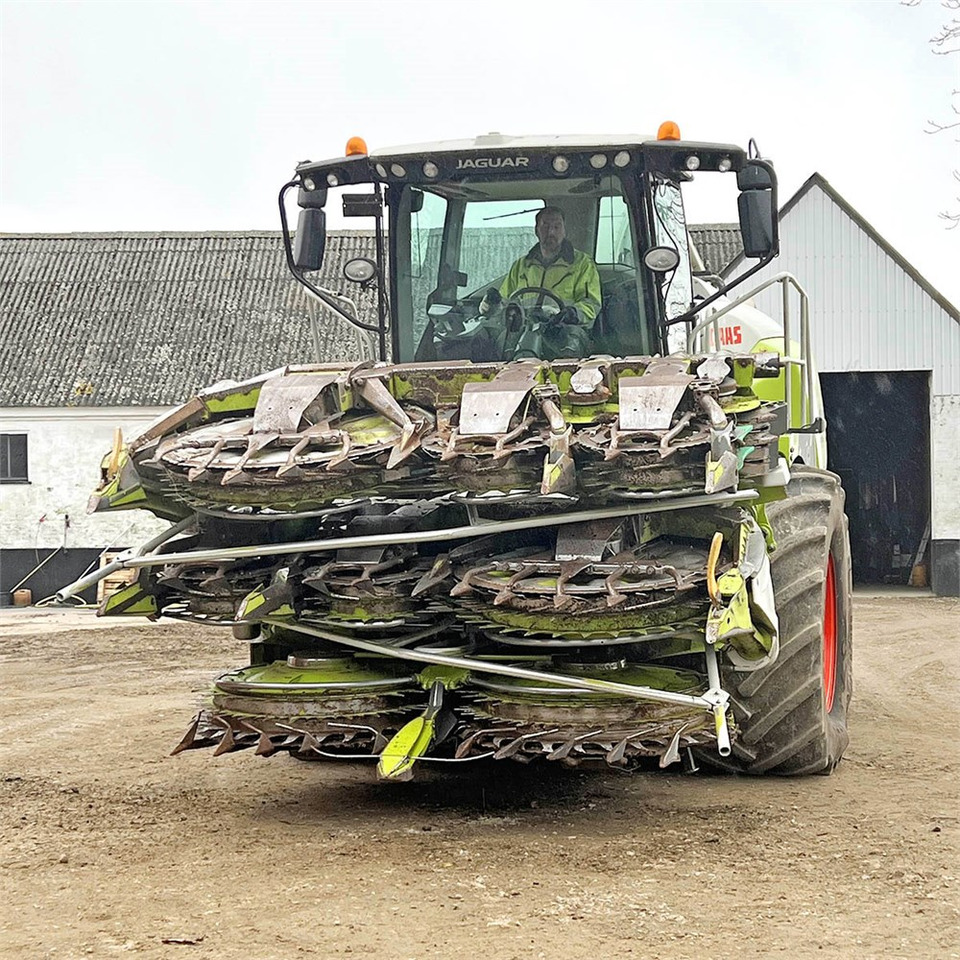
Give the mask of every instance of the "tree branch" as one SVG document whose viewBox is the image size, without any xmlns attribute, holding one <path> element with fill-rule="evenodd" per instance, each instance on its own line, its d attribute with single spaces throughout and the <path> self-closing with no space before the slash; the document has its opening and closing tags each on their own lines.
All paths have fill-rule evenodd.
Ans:
<svg viewBox="0 0 960 960">
<path fill-rule="evenodd" d="M 945 23 L 929 41 L 931 52 L 937 55 L 947 55 L 960 52 L 960 19 L 952 18 Z M 960 129 L 960 118 L 949 123 L 928 119 L 925 134 L 938 134 L 949 130 Z M 949 211 L 944 211 L 938 214 L 939 218 L 947 222 L 946 229 L 956 229 L 960 224 L 960 213 L 953 213 Z M 960 10 L 960 0 L 941 0 L 941 6 L 948 11 Z M 920 5 L 921 0 L 900 0 L 902 6 L 915 7 Z M 955 103 L 951 103 L 950 108 L 955 116 L 960 117 L 960 110 Z M 960 171 L 954 170 L 951 176 L 960 183 Z M 951 98 L 960 95 L 960 90 L 954 89 L 951 93 Z M 956 200 L 960 203 L 960 195 Z M 959 135 L 956 142 L 960 142 Z"/>
</svg>

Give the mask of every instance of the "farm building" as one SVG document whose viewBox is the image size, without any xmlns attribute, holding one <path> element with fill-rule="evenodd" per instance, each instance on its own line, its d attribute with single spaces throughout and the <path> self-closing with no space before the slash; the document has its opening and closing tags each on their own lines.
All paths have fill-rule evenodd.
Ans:
<svg viewBox="0 0 960 960">
<path fill-rule="evenodd" d="M 0 539 L 0 599 L 6 599 L 24 577 L 34 600 L 47 597 L 95 564 L 105 548 L 121 549 L 142 543 L 166 525 L 143 511 L 88 515 L 85 509 L 118 426 L 129 439 L 164 411 L 202 387 L 226 379 L 238 380 L 291 363 L 314 361 L 318 354 L 359 359 L 365 351 L 357 332 L 330 313 L 316 318 L 313 303 L 287 272 L 279 232 L 183 234 L 45 235 L 0 237 L 0 492 L 4 517 Z M 335 283 L 343 261 L 366 251 L 372 240 L 360 231 L 331 236 L 324 282 Z"/>
<path fill-rule="evenodd" d="M 744 283 L 752 287 L 782 271 L 794 273 L 809 295 L 812 338 L 828 422 L 828 464 L 843 480 L 850 523 L 855 583 L 905 582 L 913 566 L 926 558 L 931 584 L 938 595 L 960 596 L 960 483 L 956 477 L 960 453 L 960 311 L 935 290 L 822 176 L 814 173 L 780 211 L 781 256 Z M 757 307 L 778 317 L 778 287 L 757 295 Z M 750 266 L 738 257 L 724 271 L 733 277 Z"/>
<path fill-rule="evenodd" d="M 225 379 L 237 380 L 291 363 L 337 358 L 358 359 L 368 351 L 360 334 L 327 311 L 321 313 L 287 271 L 278 232 L 210 233 L 198 234 L 79 234 L 0 237 L 0 484 L 4 519 L 0 548 L 0 603 L 22 582 L 36 601 L 96 565 L 103 551 L 137 545 L 158 531 L 161 522 L 137 511 L 89 516 L 84 508 L 118 426 L 128 438 L 200 387 Z M 830 465 L 841 473 L 848 489 L 857 578 L 862 582 L 906 582 L 929 519 L 934 590 L 945 595 L 960 595 L 960 498 L 947 466 L 959 456 L 960 322 L 956 309 L 944 300 L 817 175 L 782 210 L 782 253 L 775 269 L 796 271 L 813 298 L 814 340 L 830 419 Z M 848 257 L 875 258 L 863 275 L 850 270 L 872 307 L 847 311 L 844 336 L 829 336 L 834 313 L 818 301 L 817 261 L 830 259 L 821 241 L 798 253 L 795 243 L 811 243 L 800 222 L 814 200 L 851 224 L 838 233 Z M 867 347 L 870 316 L 882 318 L 883 291 L 861 285 L 882 280 L 904 297 L 900 310 L 913 309 L 931 349 L 897 356 L 901 365 L 881 365 L 895 357 Z M 737 271 L 737 228 L 715 223 L 690 229 L 710 272 Z M 331 232 L 321 284 L 339 289 L 342 264 L 351 257 L 371 254 L 372 235 L 359 231 Z M 897 424 L 901 444 L 870 463 L 850 445 L 868 436 L 889 437 L 890 424 Z M 368 296 L 357 308 L 369 319 L 372 303 Z M 841 302 L 848 304 L 857 297 L 847 289 Z"/>
</svg>

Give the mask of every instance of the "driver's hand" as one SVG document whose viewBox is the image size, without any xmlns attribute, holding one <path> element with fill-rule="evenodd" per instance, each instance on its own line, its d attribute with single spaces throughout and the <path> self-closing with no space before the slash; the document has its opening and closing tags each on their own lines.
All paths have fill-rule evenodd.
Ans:
<svg viewBox="0 0 960 960">
<path fill-rule="evenodd" d="M 502 301 L 502 296 L 497 288 L 491 286 L 487 291 L 482 300 L 479 309 L 480 315 L 486 315 L 500 305 Z"/>
<path fill-rule="evenodd" d="M 580 325 L 581 321 L 576 307 L 567 305 L 561 312 L 557 314 L 557 322 L 569 325 Z"/>
</svg>

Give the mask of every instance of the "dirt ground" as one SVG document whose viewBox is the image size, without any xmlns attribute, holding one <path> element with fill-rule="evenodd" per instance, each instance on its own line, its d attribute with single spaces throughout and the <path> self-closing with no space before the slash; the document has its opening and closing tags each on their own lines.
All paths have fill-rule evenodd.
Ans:
<svg viewBox="0 0 960 960">
<path fill-rule="evenodd" d="M 0 611 L 0 957 L 138 957 L 267 960 L 302 957 L 449 958 L 573 958 L 960 957 L 960 750 L 960 603 L 936 598 L 856 598 L 856 686 L 849 753 L 833 776 L 801 780 L 569 771 L 546 764 L 435 765 L 409 784 L 378 785 L 371 765 L 308 764 L 283 756 L 264 761 L 245 751 L 213 759 L 208 750 L 169 757 L 212 675 L 244 660 L 245 649 L 225 631 L 172 623 L 149 625 L 95 620 L 88 611 Z"/>
</svg>

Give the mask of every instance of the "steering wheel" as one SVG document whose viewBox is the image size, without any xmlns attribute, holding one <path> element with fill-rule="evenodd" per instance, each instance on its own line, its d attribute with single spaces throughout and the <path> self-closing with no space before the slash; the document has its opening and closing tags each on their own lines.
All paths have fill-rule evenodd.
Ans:
<svg viewBox="0 0 960 960">
<path fill-rule="evenodd" d="M 561 355 L 556 344 L 547 345 L 546 341 L 556 341 L 558 335 L 565 331 L 575 332 L 581 328 L 551 323 L 551 317 L 535 317 L 530 306 L 525 307 L 518 301 L 526 295 L 533 294 L 549 299 L 558 308 L 557 320 L 568 304 L 548 288 L 537 286 L 526 286 L 518 289 L 502 302 L 505 322 L 493 321 L 494 330 L 482 324 L 470 330 L 464 330 L 462 323 L 459 329 L 446 333 L 435 327 L 433 332 L 438 359 L 470 359 L 476 362 L 498 362 L 529 357 L 550 358 Z"/>
<path fill-rule="evenodd" d="M 504 301 L 504 331 L 503 352 L 506 359 L 518 359 L 524 357 L 542 358 L 549 350 L 544 341 L 555 339 L 555 332 L 561 328 L 556 324 L 566 307 L 565 302 L 551 290 L 540 286 L 526 286 L 518 289 Z M 521 304 L 520 298 L 533 294 L 548 299 L 557 306 L 557 314 L 545 317 L 538 306 Z"/>
<path fill-rule="evenodd" d="M 520 288 L 512 293 L 504 302 L 504 306 L 513 304 L 523 309 L 522 305 L 519 302 L 519 298 L 525 295 L 533 293 L 544 296 L 550 299 L 556 304 L 558 312 L 562 312 L 566 306 L 563 300 L 552 291 L 544 287 L 534 286 L 528 286 Z"/>
</svg>

